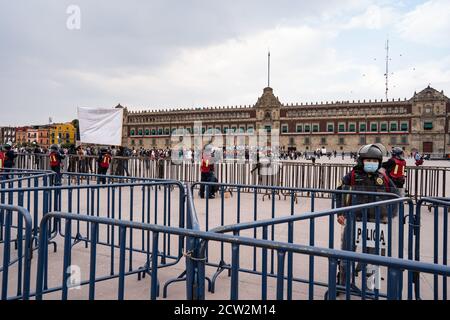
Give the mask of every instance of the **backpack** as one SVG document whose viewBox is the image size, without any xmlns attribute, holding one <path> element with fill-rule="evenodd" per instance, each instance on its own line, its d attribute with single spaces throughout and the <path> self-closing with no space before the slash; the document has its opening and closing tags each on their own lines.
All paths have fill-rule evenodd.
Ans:
<svg viewBox="0 0 450 320">
<path fill-rule="evenodd" d="M 52 152 L 50 155 L 50 166 L 52 167 L 56 167 L 60 165 L 60 161 L 58 156 L 56 152 Z"/>
<path fill-rule="evenodd" d="M 100 167 L 103 168 L 109 168 L 109 167 L 111 160 L 111 156 L 109 154 L 105 154 L 102 158 L 102 161 L 100 163 Z"/>
<path fill-rule="evenodd" d="M 394 179 L 404 179 L 404 175 L 406 164 L 405 160 L 401 160 L 396 158 L 394 158 L 395 165 L 391 171 L 390 170 L 389 175 Z"/>
</svg>

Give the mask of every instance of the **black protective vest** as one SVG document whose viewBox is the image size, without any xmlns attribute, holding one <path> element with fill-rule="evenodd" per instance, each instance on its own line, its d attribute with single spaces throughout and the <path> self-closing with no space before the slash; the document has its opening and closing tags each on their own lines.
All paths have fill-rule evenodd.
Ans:
<svg viewBox="0 0 450 320">
<path fill-rule="evenodd" d="M 362 195 L 358 194 L 345 194 L 343 197 L 342 207 L 369 203 L 386 200 L 394 198 L 393 196 L 377 195 L 380 193 L 388 193 L 395 192 L 391 187 L 389 183 L 388 177 L 378 172 L 371 174 L 355 170 L 353 170 L 351 174 L 350 183 L 342 185 L 342 190 L 348 190 L 370 192 L 373 194 Z M 371 222 L 375 222 L 377 209 L 375 207 L 367 209 L 367 221 Z M 381 221 L 385 221 L 388 216 L 388 206 L 379 206 L 380 218 Z M 357 221 L 363 221 L 363 210 L 357 210 L 355 213 L 355 217 Z M 392 206 L 392 217 L 394 217 L 397 211 L 395 208 L 397 206 Z"/>
</svg>

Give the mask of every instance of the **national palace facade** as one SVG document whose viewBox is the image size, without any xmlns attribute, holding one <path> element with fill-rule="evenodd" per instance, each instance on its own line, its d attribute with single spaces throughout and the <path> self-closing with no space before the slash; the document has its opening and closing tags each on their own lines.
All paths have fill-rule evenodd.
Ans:
<svg viewBox="0 0 450 320">
<path fill-rule="evenodd" d="M 174 129 L 185 129 L 194 134 L 194 122 L 202 121 L 202 132 L 212 129 L 217 129 L 224 133 L 233 132 L 237 135 L 261 129 L 271 130 L 278 129 L 280 133 L 280 147 L 285 150 L 307 151 L 323 147 L 332 150 L 349 152 L 357 150 L 361 145 L 372 143 L 382 143 L 389 149 L 393 146 L 401 146 L 408 152 L 415 149 L 425 153 L 449 153 L 450 143 L 448 114 L 450 110 L 450 99 L 446 97 L 442 91 L 438 91 L 429 86 L 408 100 L 378 100 L 348 101 L 293 104 L 283 104 L 274 94 L 272 88 L 266 87 L 254 105 L 244 106 L 182 109 L 159 111 L 130 111 L 125 107 L 124 112 L 123 145 L 136 148 L 161 148 L 170 147 L 170 136 Z M 120 104 L 116 108 L 123 108 Z"/>
</svg>

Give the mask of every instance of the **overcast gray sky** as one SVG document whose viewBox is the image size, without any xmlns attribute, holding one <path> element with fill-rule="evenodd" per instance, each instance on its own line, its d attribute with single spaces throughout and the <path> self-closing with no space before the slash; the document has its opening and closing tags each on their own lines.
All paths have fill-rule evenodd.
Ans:
<svg viewBox="0 0 450 320">
<path fill-rule="evenodd" d="M 415 90 L 420 90 L 429 84 L 450 95 L 450 0 L 417 1 L 327 0 L 303 1 L 211 0 L 195 1 L 153 0 L 149 1 L 63 0 L 0 0 L 0 74 L 1 110 L 0 125 L 46 124 L 51 116 L 55 122 L 76 119 L 76 106 L 99 107 L 113 107 L 119 103 L 132 109 L 152 109 L 254 104 L 267 83 L 267 49 L 271 51 L 271 84 L 282 103 L 384 98 L 385 39 L 389 36 L 391 48 L 390 98 L 410 98 Z M 66 10 L 71 4 L 80 8 L 80 29 L 70 30 L 66 21 L 73 16 Z"/>
</svg>

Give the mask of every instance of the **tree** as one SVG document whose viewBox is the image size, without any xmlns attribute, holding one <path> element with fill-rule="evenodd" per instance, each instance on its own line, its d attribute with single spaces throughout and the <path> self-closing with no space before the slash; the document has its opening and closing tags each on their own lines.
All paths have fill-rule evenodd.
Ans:
<svg viewBox="0 0 450 320">
<path fill-rule="evenodd" d="M 75 145 L 71 143 L 64 143 L 63 145 L 62 143 L 60 147 L 63 149 L 69 149 L 73 147 L 74 149 L 75 147 Z"/>
</svg>

